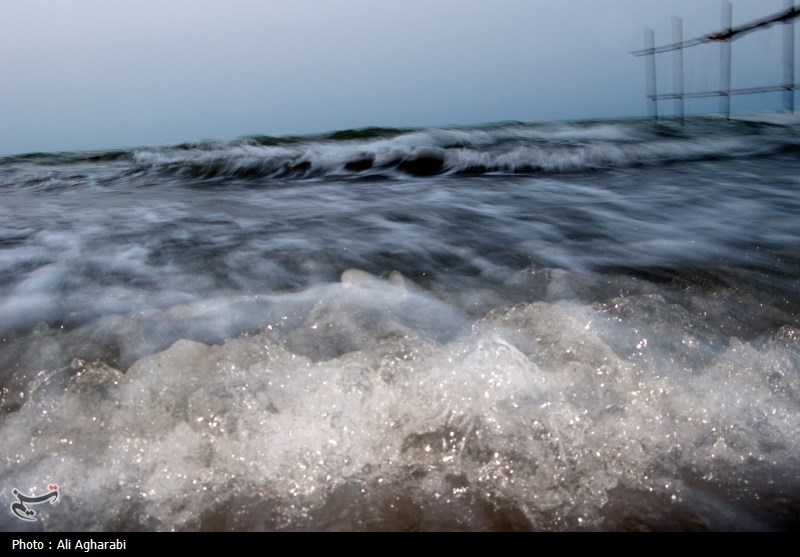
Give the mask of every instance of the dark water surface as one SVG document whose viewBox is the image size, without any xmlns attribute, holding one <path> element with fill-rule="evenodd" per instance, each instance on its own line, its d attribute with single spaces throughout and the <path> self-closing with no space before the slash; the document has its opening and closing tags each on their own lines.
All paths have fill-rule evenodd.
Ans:
<svg viewBox="0 0 800 557">
<path fill-rule="evenodd" d="M 384 529 L 798 529 L 800 518 L 800 131 L 797 120 L 776 115 L 755 119 L 697 118 L 684 127 L 640 121 L 601 121 L 564 124 L 502 124 L 472 128 L 411 130 L 367 129 L 304 137 L 247 139 L 90 153 L 32 154 L 0 158 L 0 499 L 13 503 L 12 489 L 39 494 L 56 482 L 61 500 L 37 507 L 39 521 L 27 523 L 0 511 L 0 526 L 7 530 Z"/>
</svg>

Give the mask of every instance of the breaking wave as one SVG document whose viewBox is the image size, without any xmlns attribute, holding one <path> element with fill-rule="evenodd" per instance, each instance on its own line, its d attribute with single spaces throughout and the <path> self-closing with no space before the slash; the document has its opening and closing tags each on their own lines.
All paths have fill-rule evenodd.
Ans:
<svg viewBox="0 0 800 557">
<path fill-rule="evenodd" d="M 321 135 L 283 137 L 255 136 L 227 142 L 208 141 L 161 148 L 148 148 L 87 153 L 34 154 L 3 158 L 1 163 L 74 164 L 120 162 L 118 171 L 134 175 L 164 174 L 203 179 L 273 179 L 334 177 L 379 178 L 411 176 L 495 174 L 550 174 L 587 172 L 600 169 L 660 165 L 678 162 L 765 156 L 797 151 L 800 143 L 794 129 L 795 121 L 763 122 L 745 119 L 729 122 L 707 117 L 690 120 L 687 126 L 679 127 L 673 122 L 630 121 L 564 124 L 532 124 L 512 123 L 487 126 L 414 130 L 385 128 L 346 130 Z M 30 185 L 36 185 L 53 177 L 30 177 Z"/>
</svg>

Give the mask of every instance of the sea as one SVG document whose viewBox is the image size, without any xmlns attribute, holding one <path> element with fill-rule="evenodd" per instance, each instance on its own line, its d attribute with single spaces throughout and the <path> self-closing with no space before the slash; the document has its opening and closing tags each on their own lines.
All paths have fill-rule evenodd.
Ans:
<svg viewBox="0 0 800 557">
<path fill-rule="evenodd" d="M 87 152 L 33 153 L 0 157 L 0 527 L 7 531 L 485 531 L 797 530 L 800 526 L 800 117 L 774 113 L 730 118 L 699 116 L 686 121 L 629 119 L 405 129 L 369 128 L 299 136 L 266 136 Z"/>
</svg>

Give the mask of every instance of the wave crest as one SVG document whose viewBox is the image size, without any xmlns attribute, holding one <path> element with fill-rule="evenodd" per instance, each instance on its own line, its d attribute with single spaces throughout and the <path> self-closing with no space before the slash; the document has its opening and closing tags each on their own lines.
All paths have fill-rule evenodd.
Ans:
<svg viewBox="0 0 800 557">
<path fill-rule="evenodd" d="M 479 174 L 541 174 L 578 173 L 605 169 L 668 164 L 678 162 L 766 156 L 796 152 L 800 147 L 794 120 L 783 122 L 756 122 L 751 119 L 728 121 L 706 117 L 690 120 L 684 128 L 672 122 L 628 121 L 607 121 L 560 124 L 536 124 L 506 123 L 483 126 L 421 129 L 371 128 L 346 130 L 311 136 L 252 136 L 231 141 L 203 141 L 172 146 L 100 152 L 17 155 L 0 159 L 0 164 L 45 166 L 104 163 L 128 173 L 152 173 L 183 176 L 196 179 L 297 179 L 320 177 L 390 178 L 394 176 L 415 176 Z"/>
</svg>

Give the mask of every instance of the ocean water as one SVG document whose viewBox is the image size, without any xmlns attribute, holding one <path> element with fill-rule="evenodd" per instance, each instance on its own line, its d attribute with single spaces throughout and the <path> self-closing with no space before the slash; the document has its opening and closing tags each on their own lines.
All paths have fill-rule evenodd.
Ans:
<svg viewBox="0 0 800 557">
<path fill-rule="evenodd" d="M 17 155 L 0 160 L 0 529 L 13 530 L 778 530 L 800 528 L 800 120 L 779 114 L 737 119 L 693 118 L 685 124 L 635 120 L 418 129 L 364 129 L 301 137 L 258 137 L 109 151 Z M 34 506 L 35 522 L 13 515 L 14 491 L 38 496 L 58 484 L 59 501 Z"/>
</svg>

